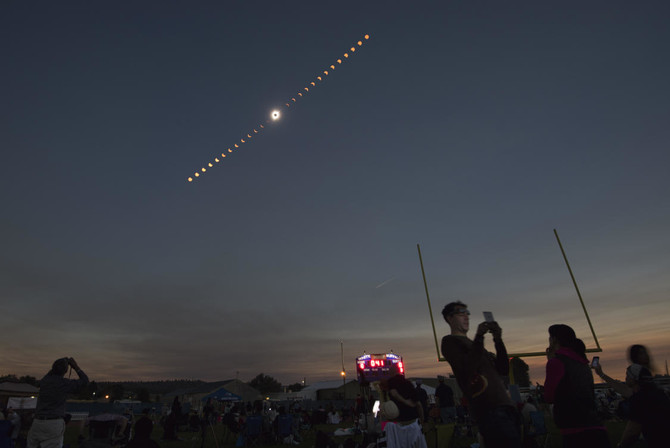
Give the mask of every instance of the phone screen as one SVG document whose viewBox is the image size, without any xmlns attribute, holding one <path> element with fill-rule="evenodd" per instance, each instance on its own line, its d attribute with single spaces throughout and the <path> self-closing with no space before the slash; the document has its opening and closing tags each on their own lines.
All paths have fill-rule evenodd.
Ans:
<svg viewBox="0 0 670 448">
<path fill-rule="evenodd" d="M 591 365 L 595 367 L 595 366 L 599 366 L 599 356 L 594 356 L 592 360 L 592 361 Z"/>
<path fill-rule="evenodd" d="M 485 321 L 488 322 L 493 322 L 494 320 L 492 312 L 488 311 L 484 311 L 483 313 Z"/>
</svg>

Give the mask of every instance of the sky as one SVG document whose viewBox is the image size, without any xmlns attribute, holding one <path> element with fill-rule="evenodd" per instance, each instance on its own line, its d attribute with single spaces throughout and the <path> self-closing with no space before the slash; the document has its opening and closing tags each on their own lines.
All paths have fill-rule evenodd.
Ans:
<svg viewBox="0 0 670 448">
<path fill-rule="evenodd" d="M 55 358 L 72 355 L 93 381 L 238 378 L 247 382 L 261 372 L 286 384 L 339 379 L 343 361 L 349 380 L 355 376 L 355 358 L 364 353 L 400 353 L 410 378 L 450 374 L 449 364 L 439 363 L 416 245 L 420 245 L 438 341 L 449 330 L 439 311 L 457 298 L 471 307 L 471 336 L 485 311 L 494 312 L 509 353 L 545 350 L 551 323 L 569 324 L 591 349 L 596 346 L 552 229 L 558 232 L 600 343 L 603 370 L 623 379 L 628 345 L 646 344 L 660 374 L 670 356 L 670 175 L 670 87 L 670 7 L 666 1 L 464 2 L 176 2 L 11 1 L 0 4 L 0 33 L 3 63 L 0 72 L 0 192 L 3 210 L 0 222 L 0 324 L 5 336 L 0 348 L 0 374 L 43 376 Z M 190 183 L 186 180 L 262 123 L 263 131 Z M 526 358 L 533 381 L 543 383 L 545 357 Z M 325 70 L 331 73 L 288 109 L 284 105 Z M 282 109 L 281 119 L 266 124 L 272 109 Z M 347 52 L 352 54 L 334 70 L 327 69 Z"/>
</svg>

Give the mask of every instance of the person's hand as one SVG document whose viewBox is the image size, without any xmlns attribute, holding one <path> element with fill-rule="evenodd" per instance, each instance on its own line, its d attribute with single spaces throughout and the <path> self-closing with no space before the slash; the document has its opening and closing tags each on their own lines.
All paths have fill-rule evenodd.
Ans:
<svg viewBox="0 0 670 448">
<path fill-rule="evenodd" d="M 546 354 L 548 359 L 551 359 L 555 357 L 555 350 L 552 346 L 548 346 L 546 350 Z"/>
<path fill-rule="evenodd" d="M 602 367 L 599 365 L 595 365 L 597 366 L 592 366 L 592 368 L 596 373 L 597 375 L 602 377 L 603 373 Z"/>
<path fill-rule="evenodd" d="M 502 333 L 502 329 L 501 328 L 497 322 L 493 321 L 488 323 L 488 327 L 494 338 L 498 339 L 501 338 Z"/>
<path fill-rule="evenodd" d="M 489 327 L 487 322 L 483 322 L 481 323 L 480 323 L 477 329 L 476 335 L 479 336 L 479 335 L 483 336 L 484 335 L 489 331 Z"/>
<path fill-rule="evenodd" d="M 78 365 L 74 359 L 74 358 L 70 357 L 72 358 L 68 358 L 68 362 L 69 364 L 75 371 L 80 369 L 79 368 Z"/>
</svg>

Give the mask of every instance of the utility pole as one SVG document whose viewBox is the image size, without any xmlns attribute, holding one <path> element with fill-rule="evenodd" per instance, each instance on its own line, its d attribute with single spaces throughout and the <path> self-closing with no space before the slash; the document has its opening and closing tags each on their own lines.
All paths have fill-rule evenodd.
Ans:
<svg viewBox="0 0 670 448">
<path fill-rule="evenodd" d="M 343 349 L 343 340 L 340 341 L 341 345 L 341 359 L 342 367 L 341 374 L 343 381 L 343 386 L 347 385 L 346 384 L 346 373 L 344 364 Z"/>
</svg>

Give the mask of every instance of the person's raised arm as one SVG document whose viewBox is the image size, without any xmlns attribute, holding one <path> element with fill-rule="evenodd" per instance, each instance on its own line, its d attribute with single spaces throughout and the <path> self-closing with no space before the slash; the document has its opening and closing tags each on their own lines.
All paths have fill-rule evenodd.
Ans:
<svg viewBox="0 0 670 448">
<path fill-rule="evenodd" d="M 77 374 L 79 378 L 78 380 L 73 380 L 73 388 L 75 389 L 81 386 L 83 386 L 89 383 L 89 378 L 78 365 L 74 358 L 68 358 L 68 363 Z"/>
<path fill-rule="evenodd" d="M 477 355 L 481 354 L 484 350 L 483 339 L 484 341 L 484 335 L 489 331 L 488 322 L 483 322 L 478 325 L 477 330 L 475 336 L 473 340 L 473 355 Z"/>
<path fill-rule="evenodd" d="M 633 393 L 632 389 L 624 383 L 618 380 L 612 378 L 605 374 L 602 369 L 601 365 L 597 365 L 592 367 L 598 376 L 602 379 L 624 398 L 629 398 Z"/>
<path fill-rule="evenodd" d="M 502 329 L 496 321 L 488 323 L 488 327 L 493 336 L 496 353 L 496 359 L 495 364 L 498 375 L 505 376 L 509 374 L 509 359 L 507 353 L 506 348 L 502 339 Z"/>
</svg>

